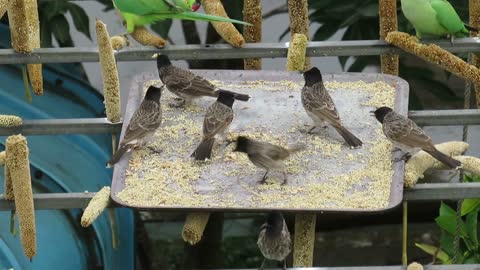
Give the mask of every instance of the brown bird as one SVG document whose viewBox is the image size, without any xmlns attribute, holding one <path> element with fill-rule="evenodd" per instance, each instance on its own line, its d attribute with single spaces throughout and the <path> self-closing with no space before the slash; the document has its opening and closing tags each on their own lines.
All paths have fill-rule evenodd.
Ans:
<svg viewBox="0 0 480 270">
<path fill-rule="evenodd" d="M 178 106 L 189 104 L 192 100 L 203 96 L 218 97 L 220 88 L 218 88 L 207 80 L 200 76 L 196 75 L 190 71 L 172 65 L 167 55 L 158 54 L 157 57 L 157 67 L 160 79 L 166 85 L 167 89 L 180 98 L 181 101 Z M 231 92 L 237 100 L 246 101 L 250 99 L 249 95 Z M 223 90 L 225 92 L 229 92 L 231 91 Z"/>
<path fill-rule="evenodd" d="M 150 139 L 162 122 L 162 116 L 160 100 L 163 87 L 159 88 L 151 85 L 147 90 L 144 99 L 137 110 L 134 113 L 128 125 L 123 138 L 118 149 L 106 165 L 109 168 L 119 161 L 124 154 L 132 149 L 145 145 Z"/>
<path fill-rule="evenodd" d="M 218 98 L 207 110 L 203 124 L 203 137 L 201 142 L 191 156 L 195 158 L 195 160 L 201 160 L 210 159 L 212 154 L 212 149 L 215 142 L 215 137 L 218 133 L 223 136 L 233 119 L 234 115 L 232 107 L 234 102 L 234 94 L 228 91 L 220 90 Z"/>
<path fill-rule="evenodd" d="M 286 269 L 286 257 L 290 254 L 291 250 L 291 239 L 289 231 L 286 223 L 283 216 L 280 212 L 273 212 L 268 214 L 266 222 L 260 228 L 260 232 L 258 237 L 257 244 L 260 250 L 264 257 L 264 259 L 260 268 L 263 269 L 267 258 L 269 260 L 283 261 L 283 269 Z"/>
<path fill-rule="evenodd" d="M 344 127 L 342 125 L 338 112 L 332 99 L 324 86 L 321 73 L 319 69 L 314 67 L 303 73 L 305 84 L 301 92 L 301 98 L 303 106 L 305 110 L 314 123 L 314 126 L 307 133 L 311 133 L 315 128 L 323 126 L 326 124 L 330 125 L 336 129 L 336 130 L 344 139 L 351 148 L 358 148 L 364 143 Z"/>
<path fill-rule="evenodd" d="M 390 107 L 381 107 L 376 110 L 372 111 L 377 119 L 382 125 L 383 132 L 388 139 L 394 143 L 394 146 L 405 152 L 405 153 L 402 159 L 408 160 L 410 156 L 421 150 L 426 152 L 450 168 L 456 168 L 462 165 L 460 162 L 444 154 L 436 149 L 430 137 L 419 127 L 411 120 L 395 112 Z"/>
<path fill-rule="evenodd" d="M 274 145 L 267 142 L 262 142 L 251 139 L 244 136 L 238 136 L 236 140 L 237 144 L 234 150 L 236 152 L 245 152 L 251 162 L 258 167 L 266 169 L 266 172 L 259 183 L 265 184 L 268 173 L 272 170 L 282 172 L 284 178 L 282 184 L 283 185 L 287 183 L 287 176 L 284 162 L 291 154 L 305 149 L 305 145 L 301 144 L 297 144 L 292 146 L 287 149 L 280 146 Z"/>
</svg>

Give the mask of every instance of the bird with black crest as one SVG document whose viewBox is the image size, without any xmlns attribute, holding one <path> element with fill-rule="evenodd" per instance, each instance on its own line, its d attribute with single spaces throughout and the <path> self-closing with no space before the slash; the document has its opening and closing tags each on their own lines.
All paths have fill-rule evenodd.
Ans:
<svg viewBox="0 0 480 270">
<path fill-rule="evenodd" d="M 362 146 L 363 142 L 359 139 L 343 126 L 338 112 L 333 101 L 323 83 L 321 72 L 318 68 L 314 67 L 303 73 L 305 84 L 301 91 L 301 98 L 302 104 L 309 117 L 313 120 L 314 126 L 307 132 L 310 133 L 316 128 L 321 127 L 326 127 L 327 124 L 333 127 L 343 138 L 351 148 L 358 148 Z"/>
<path fill-rule="evenodd" d="M 202 161 L 206 159 L 211 159 L 213 147 L 215 143 L 215 136 L 218 134 L 225 138 L 225 133 L 229 126 L 233 120 L 234 114 L 232 107 L 234 102 L 234 94 L 228 91 L 219 90 L 219 94 L 217 100 L 209 106 L 205 115 L 203 123 L 203 137 L 200 143 L 191 156 L 195 158 L 195 160 Z"/>
<path fill-rule="evenodd" d="M 273 260 L 283 262 L 283 269 L 286 269 L 286 257 L 290 254 L 291 250 L 291 237 L 286 223 L 283 216 L 280 212 L 272 212 L 267 215 L 266 222 L 261 226 L 257 242 L 257 244 L 264 258 L 260 269 L 263 269 L 265 264 L 266 260 Z"/>
<path fill-rule="evenodd" d="M 238 136 L 236 140 L 236 147 L 233 152 L 241 152 L 246 153 L 250 161 L 256 166 L 265 169 L 266 171 L 259 183 L 264 184 L 266 183 L 267 176 L 270 171 L 278 171 L 283 173 L 283 180 L 282 185 L 286 184 L 288 179 L 286 174 L 285 161 L 294 153 L 305 149 L 305 144 L 296 144 L 292 145 L 288 148 L 283 147 L 266 142 L 257 141 L 244 136 Z"/>
<path fill-rule="evenodd" d="M 147 90 L 145 96 L 138 109 L 134 112 L 125 132 L 125 135 L 120 143 L 119 148 L 106 164 L 107 168 L 111 167 L 120 160 L 123 155 L 131 150 L 142 146 L 149 142 L 156 130 L 160 127 L 162 120 L 162 113 L 160 100 L 162 91 L 164 86 L 159 88 L 152 85 Z"/>
<path fill-rule="evenodd" d="M 220 90 L 227 92 L 231 92 L 236 100 L 247 101 L 250 99 L 250 95 L 237 93 L 226 90 L 220 89 L 207 80 L 200 76 L 195 74 L 189 70 L 174 66 L 167 55 L 161 54 L 157 54 L 153 56 L 156 57 L 158 73 L 161 80 L 166 86 L 167 89 L 174 94 L 179 97 L 179 102 L 173 105 L 178 107 L 187 105 L 194 99 L 205 96 L 218 97 Z"/>
<path fill-rule="evenodd" d="M 394 145 L 398 149 L 402 150 L 404 154 L 401 159 L 408 161 L 411 156 L 412 155 L 421 150 L 425 151 L 436 159 L 443 163 L 448 167 L 454 169 L 462 166 L 461 162 L 452 158 L 436 149 L 430 137 L 419 127 L 411 120 L 395 112 L 389 107 L 383 106 L 371 112 L 382 125 L 382 130 L 385 135 Z"/>
</svg>

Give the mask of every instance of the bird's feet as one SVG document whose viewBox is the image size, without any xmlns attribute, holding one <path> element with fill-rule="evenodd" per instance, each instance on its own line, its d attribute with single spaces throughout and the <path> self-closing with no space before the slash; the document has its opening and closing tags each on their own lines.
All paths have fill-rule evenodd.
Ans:
<svg viewBox="0 0 480 270">
<path fill-rule="evenodd" d="M 151 146 L 148 146 L 147 148 L 154 153 L 161 155 L 159 154 L 163 153 L 163 149 L 157 149 Z"/>
<path fill-rule="evenodd" d="M 283 172 L 283 182 L 281 184 L 282 186 L 287 184 L 288 180 L 288 178 L 286 172 Z"/>
<path fill-rule="evenodd" d="M 407 152 L 405 153 L 401 156 L 402 157 L 396 158 L 392 161 L 397 162 L 402 161 L 409 162 L 407 161 L 411 158 L 411 154 Z"/>
<path fill-rule="evenodd" d="M 267 174 L 268 176 L 268 170 L 264 175 L 261 180 L 256 183 L 262 184 L 266 184 Z"/>
<path fill-rule="evenodd" d="M 174 98 L 174 102 L 169 103 L 169 106 L 175 108 L 184 108 L 186 105 L 186 101 L 184 99 L 178 98 Z"/>
</svg>

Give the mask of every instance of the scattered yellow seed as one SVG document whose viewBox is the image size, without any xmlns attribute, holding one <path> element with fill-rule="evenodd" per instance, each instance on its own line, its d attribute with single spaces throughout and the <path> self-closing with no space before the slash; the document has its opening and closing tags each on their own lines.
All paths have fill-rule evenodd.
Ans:
<svg viewBox="0 0 480 270">
<path fill-rule="evenodd" d="M 21 126 L 23 123 L 22 118 L 19 117 L 14 115 L 0 115 L 0 126 L 3 127 L 10 127 Z"/>
<path fill-rule="evenodd" d="M 110 187 L 106 186 L 101 189 L 101 190 L 97 192 L 88 204 L 81 218 L 81 223 L 82 227 L 87 227 L 91 225 L 96 219 L 105 209 L 107 207 L 110 200 Z"/>
<path fill-rule="evenodd" d="M 194 245 L 198 243 L 202 238 L 204 230 L 207 224 L 209 219 L 210 213 L 200 212 L 196 213 L 191 213 L 187 215 L 185 223 L 182 232 L 182 237 L 184 241 L 189 243 L 190 245 Z"/>
<path fill-rule="evenodd" d="M 21 135 L 14 135 L 8 137 L 6 141 L 6 161 L 5 159 L 6 168 L 11 179 L 15 201 L 15 207 L 19 222 L 21 242 L 26 256 L 30 259 L 36 254 L 36 236 L 35 217 L 31 181 L 29 157 L 29 152 L 26 138 Z"/>
<path fill-rule="evenodd" d="M 106 110 L 107 119 L 112 123 L 119 122 L 121 117 L 120 90 L 118 72 L 114 55 L 107 28 L 103 22 L 97 19 L 96 24 L 96 32 L 99 51 L 99 55 L 103 85 L 104 102 Z"/>
</svg>

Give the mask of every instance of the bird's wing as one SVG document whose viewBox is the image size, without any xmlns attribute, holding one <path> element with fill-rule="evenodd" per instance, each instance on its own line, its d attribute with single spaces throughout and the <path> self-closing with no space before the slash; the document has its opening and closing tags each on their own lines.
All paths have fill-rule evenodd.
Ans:
<svg viewBox="0 0 480 270">
<path fill-rule="evenodd" d="M 283 160 L 287 158 L 289 155 L 289 151 L 286 149 L 280 146 L 275 145 L 265 142 L 257 142 L 261 145 L 254 147 L 262 156 L 266 156 L 275 161 L 279 160 Z"/>
<path fill-rule="evenodd" d="M 306 91 L 304 97 L 306 105 L 310 108 L 312 113 L 323 120 L 335 126 L 340 125 L 341 121 L 339 115 L 337 111 L 334 103 L 327 91 L 322 84 L 317 84 L 312 86 L 314 91 Z M 324 89 L 318 89 L 322 87 Z"/>
<path fill-rule="evenodd" d="M 153 101 L 146 101 L 144 100 L 139 108 L 132 117 L 125 133 L 125 135 L 122 141 L 122 144 L 125 144 L 135 139 L 143 137 L 146 134 L 153 131 L 158 128 L 161 123 L 161 111 L 159 107 L 160 105 Z"/>
<path fill-rule="evenodd" d="M 440 24 L 447 29 L 450 33 L 454 33 L 459 32 L 464 28 L 464 24 L 455 10 L 449 2 L 445 0 L 431 0 L 431 6 L 437 14 L 437 18 Z"/>
<path fill-rule="evenodd" d="M 419 147 L 423 149 L 429 149 L 434 146 L 430 137 L 420 128 L 411 120 L 400 115 L 395 113 L 389 113 L 386 117 L 384 121 L 383 129 L 386 136 L 395 141 L 408 146 L 413 147 Z"/>
<path fill-rule="evenodd" d="M 214 102 L 208 109 L 204 119 L 203 128 L 203 134 L 205 137 L 209 137 L 213 136 L 219 132 L 227 127 L 232 122 L 233 118 L 233 110 L 230 108 L 220 103 Z"/>
<path fill-rule="evenodd" d="M 175 71 L 168 74 L 164 81 L 168 89 L 175 89 L 175 91 L 184 92 L 190 95 L 195 96 L 215 96 L 215 86 L 207 80 L 187 70 L 181 69 L 175 67 Z"/>
</svg>

